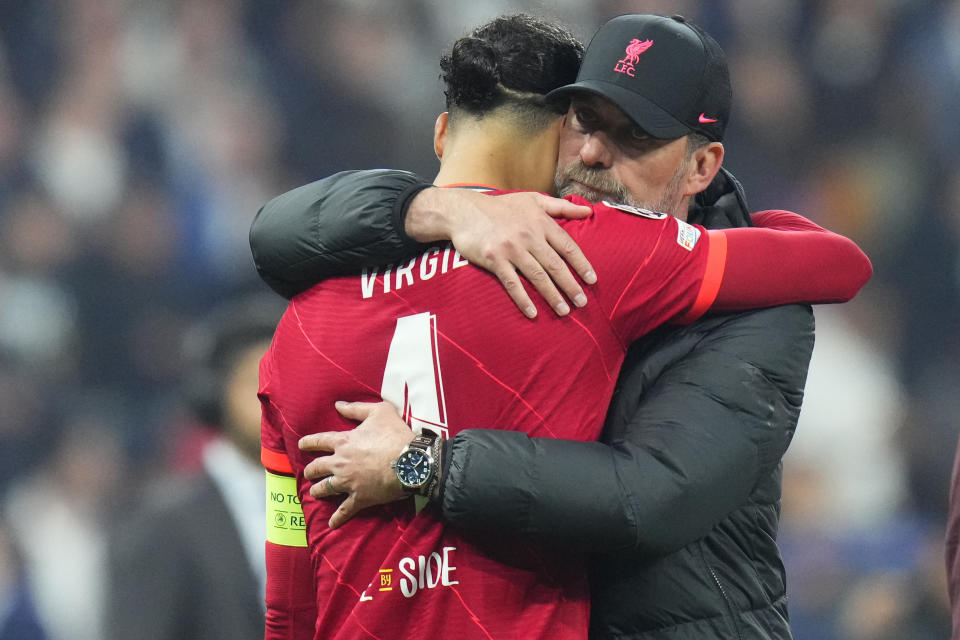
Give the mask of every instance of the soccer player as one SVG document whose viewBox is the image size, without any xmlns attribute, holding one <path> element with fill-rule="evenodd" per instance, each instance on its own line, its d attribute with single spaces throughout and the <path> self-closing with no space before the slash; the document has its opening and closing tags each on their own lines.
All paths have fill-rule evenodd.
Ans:
<svg viewBox="0 0 960 640">
<path fill-rule="evenodd" d="M 309 498 L 303 471 L 310 458 L 297 449 L 298 439 L 319 424 L 349 426 L 334 414 L 332 401 L 363 388 L 369 397 L 391 399 L 421 434 L 397 460 L 398 476 L 409 490 L 430 495 L 442 457 L 439 441 L 467 423 L 496 424 L 509 412 L 513 428 L 533 435 L 595 440 L 628 343 L 664 321 L 693 321 L 708 308 L 733 309 L 801 301 L 838 301 L 850 298 L 869 277 L 869 262 L 852 243 L 782 211 L 758 217 L 769 229 L 712 232 L 646 209 L 616 204 L 593 206 L 587 219 L 566 223 L 566 230 L 588 251 L 603 278 L 590 290 L 592 303 L 570 318 L 549 316 L 534 323 L 512 315 L 491 277 L 466 263 L 453 248 L 433 248 L 408 262 L 326 282 L 293 299 L 261 368 L 264 461 L 275 473 L 271 499 L 286 506 L 295 497 L 302 502 L 318 608 L 317 637 L 415 637 L 452 629 L 461 637 L 585 637 L 587 609 L 583 558 L 572 554 L 554 555 L 519 541 L 467 535 L 444 527 L 432 505 L 417 515 L 408 500 L 365 512 L 337 530 L 324 527 L 337 506 Z M 436 145 L 441 158 L 440 185 L 457 177 L 506 189 L 543 184 L 543 164 L 515 162 L 527 153 L 543 158 L 555 150 L 562 121 L 544 102 L 543 91 L 566 84 L 544 45 L 567 47 L 555 30 L 523 18 L 496 22 L 457 44 L 445 68 L 450 116 L 438 122 Z M 665 141 L 636 138 L 648 154 L 645 178 L 633 186 L 644 197 L 678 210 L 709 185 L 721 167 L 722 150 L 710 144 L 690 149 L 686 137 Z M 283 579 L 302 559 L 288 523 L 295 511 L 274 508 L 279 531 L 267 546 L 271 573 L 268 602 L 278 625 L 299 605 L 287 603 L 297 586 Z M 660 22 L 652 31 L 665 49 L 688 46 L 668 39 L 678 27 Z M 712 113 L 725 114 L 721 98 L 704 101 Z M 619 40 L 620 24 L 593 40 Z M 628 124 L 604 111 L 602 127 Z M 523 50 L 520 44 L 540 47 L 542 56 Z"/>
</svg>

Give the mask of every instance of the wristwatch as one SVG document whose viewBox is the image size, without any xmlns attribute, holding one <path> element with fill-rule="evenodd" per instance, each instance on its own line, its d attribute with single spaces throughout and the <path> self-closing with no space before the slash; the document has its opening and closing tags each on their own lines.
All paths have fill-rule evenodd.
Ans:
<svg viewBox="0 0 960 640">
<path fill-rule="evenodd" d="M 396 460 L 391 462 L 391 468 L 394 469 L 404 491 L 423 496 L 428 496 L 432 485 L 436 483 L 439 473 L 439 442 L 437 434 L 429 431 L 425 431 L 413 439 L 401 452 Z"/>
</svg>

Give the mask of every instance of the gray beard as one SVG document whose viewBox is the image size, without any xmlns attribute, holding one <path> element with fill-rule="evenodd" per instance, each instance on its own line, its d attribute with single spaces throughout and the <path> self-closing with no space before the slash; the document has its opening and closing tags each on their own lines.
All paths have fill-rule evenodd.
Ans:
<svg viewBox="0 0 960 640">
<path fill-rule="evenodd" d="M 670 214 L 676 216 L 679 212 L 681 199 L 680 194 L 680 184 L 683 178 L 685 166 L 681 165 L 672 177 L 662 197 L 658 201 L 635 198 L 623 184 L 613 178 L 608 170 L 588 167 L 580 159 L 564 167 L 558 169 L 555 178 L 555 191 L 559 196 L 576 195 L 593 202 L 598 202 L 603 200 Z"/>
</svg>

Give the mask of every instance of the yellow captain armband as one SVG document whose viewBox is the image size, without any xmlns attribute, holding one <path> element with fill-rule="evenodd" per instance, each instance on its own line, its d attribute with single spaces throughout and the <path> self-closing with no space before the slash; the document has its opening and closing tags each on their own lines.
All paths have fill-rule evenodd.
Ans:
<svg viewBox="0 0 960 640">
<path fill-rule="evenodd" d="M 297 492 L 296 480 L 293 476 L 279 475 L 266 471 L 266 538 L 268 542 L 282 546 L 297 547 L 307 547 L 305 519 Z"/>
</svg>

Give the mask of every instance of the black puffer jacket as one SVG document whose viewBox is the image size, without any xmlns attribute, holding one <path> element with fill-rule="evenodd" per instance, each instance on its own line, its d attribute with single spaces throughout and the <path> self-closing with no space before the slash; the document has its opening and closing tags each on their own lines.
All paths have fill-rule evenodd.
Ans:
<svg viewBox="0 0 960 640">
<path fill-rule="evenodd" d="M 687 327 L 664 327 L 632 345 L 623 368 L 600 444 L 531 438 L 522 433 L 485 429 L 464 430 L 450 441 L 442 504 L 444 517 L 456 526 L 493 532 L 514 531 L 548 545 L 593 553 L 591 638 L 662 640 L 789 640 L 784 571 L 775 541 L 779 516 L 781 459 L 796 426 L 813 339 L 813 319 L 809 306 L 789 306 L 745 313 L 709 316 Z M 402 206 L 421 186 L 417 177 L 399 172 L 342 173 L 272 201 L 259 213 L 250 237 L 259 271 L 274 288 L 289 296 L 323 276 L 355 271 L 361 262 L 374 259 L 363 247 L 372 240 L 382 261 L 399 260 L 416 247 L 402 232 Z M 741 191 L 732 176 L 724 173 L 701 198 L 690 219 L 716 228 L 748 223 Z M 359 219 L 326 214 L 331 206 L 336 212 L 361 211 Z"/>
</svg>

